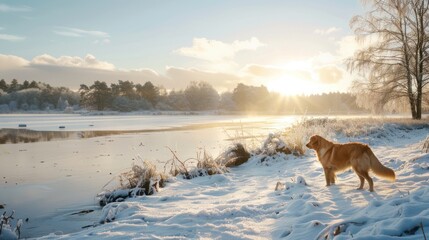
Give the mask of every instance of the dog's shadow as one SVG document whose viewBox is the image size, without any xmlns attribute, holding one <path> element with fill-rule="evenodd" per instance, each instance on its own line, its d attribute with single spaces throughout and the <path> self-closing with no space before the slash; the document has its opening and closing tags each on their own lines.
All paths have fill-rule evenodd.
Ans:
<svg viewBox="0 0 429 240">
<path fill-rule="evenodd" d="M 326 191 L 329 195 L 330 200 L 336 204 L 338 208 L 342 208 L 345 206 L 353 206 L 357 205 L 360 206 L 364 206 L 369 204 L 375 201 L 378 201 L 382 199 L 381 195 L 375 191 L 371 192 L 366 188 L 362 189 L 358 189 L 357 190 L 358 186 L 351 186 L 347 183 L 339 183 L 329 186 L 325 186 Z"/>
<path fill-rule="evenodd" d="M 374 201 L 377 201 L 383 199 L 383 194 L 380 195 L 377 191 L 377 184 L 375 187 L 375 191 L 370 193 L 368 183 L 365 184 L 363 189 L 358 189 L 359 185 L 359 180 L 353 170 L 348 170 L 337 174 L 336 183 L 330 186 L 325 186 L 323 170 L 319 169 L 312 172 L 311 179 L 323 179 L 323 186 L 321 182 L 317 183 L 315 182 L 309 183 L 309 185 L 323 190 L 326 194 L 325 197 L 330 201 L 337 203 L 338 207 L 352 205 L 356 204 L 361 205 L 366 205 Z"/>
</svg>

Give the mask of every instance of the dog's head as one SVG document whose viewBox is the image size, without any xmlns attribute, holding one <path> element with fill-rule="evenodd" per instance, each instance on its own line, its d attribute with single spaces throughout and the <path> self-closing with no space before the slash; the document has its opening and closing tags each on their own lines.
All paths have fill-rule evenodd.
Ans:
<svg viewBox="0 0 429 240">
<path fill-rule="evenodd" d="M 317 150 L 319 148 L 320 148 L 322 137 L 321 137 L 318 135 L 313 135 L 314 136 L 310 137 L 310 138 L 309 142 L 306 145 L 307 148 Z"/>
</svg>

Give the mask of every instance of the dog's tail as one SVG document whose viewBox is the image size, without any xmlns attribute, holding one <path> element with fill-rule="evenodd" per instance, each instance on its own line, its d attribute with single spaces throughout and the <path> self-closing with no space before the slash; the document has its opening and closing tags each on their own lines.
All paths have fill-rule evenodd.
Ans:
<svg viewBox="0 0 429 240">
<path fill-rule="evenodd" d="M 371 169 L 375 174 L 379 176 L 387 179 L 393 181 L 395 181 L 395 174 L 393 170 L 389 168 L 382 165 L 378 159 L 369 147 L 367 149 L 367 153 L 370 158 L 370 161 Z"/>
</svg>

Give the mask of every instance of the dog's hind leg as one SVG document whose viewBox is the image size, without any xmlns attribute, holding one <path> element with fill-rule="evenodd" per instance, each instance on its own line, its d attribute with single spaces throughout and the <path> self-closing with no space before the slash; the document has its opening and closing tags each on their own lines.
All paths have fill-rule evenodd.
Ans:
<svg viewBox="0 0 429 240">
<path fill-rule="evenodd" d="M 364 177 L 360 176 L 362 175 L 357 174 L 360 180 L 360 185 L 358 189 L 358 190 L 362 190 L 364 185 Z"/>
<path fill-rule="evenodd" d="M 369 185 L 369 191 L 372 192 L 374 191 L 373 186 L 373 181 L 371 177 L 369 176 L 368 172 L 362 171 L 356 171 L 355 169 L 355 171 L 358 176 L 360 180 L 360 187 L 357 189 L 359 190 L 363 189 L 365 179 L 367 181 Z"/>
<path fill-rule="evenodd" d="M 360 184 L 359 188 L 356 189 L 358 190 L 362 190 L 364 185 L 365 178 L 363 177 L 361 172 L 357 171 L 357 169 L 353 167 L 353 169 L 359 178 L 360 182 Z"/>
<path fill-rule="evenodd" d="M 371 177 L 369 176 L 368 172 L 362 172 L 362 176 L 366 179 L 369 184 L 369 191 L 372 192 L 374 191 L 373 185 L 373 181 Z"/>
</svg>

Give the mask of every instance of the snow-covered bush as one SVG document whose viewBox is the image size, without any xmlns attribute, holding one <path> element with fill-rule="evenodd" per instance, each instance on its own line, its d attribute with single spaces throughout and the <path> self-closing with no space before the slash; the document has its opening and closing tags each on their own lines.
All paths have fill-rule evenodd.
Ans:
<svg viewBox="0 0 429 240">
<path fill-rule="evenodd" d="M 198 156 L 196 160 L 197 160 L 197 165 L 189 171 L 189 176 L 188 174 L 187 178 L 194 178 L 194 177 L 210 175 L 221 174 L 228 172 L 227 168 L 223 162 L 221 158 L 214 158 L 206 153 L 205 151 L 202 156 Z"/>
<path fill-rule="evenodd" d="M 267 138 L 263 143 L 261 149 L 259 149 L 260 153 L 261 154 L 265 154 L 270 156 L 280 152 L 283 153 L 287 154 L 291 154 L 292 152 L 291 148 L 287 146 L 287 145 L 282 139 L 280 134 L 279 133 L 275 134 L 274 133 L 270 133 Z"/>
<path fill-rule="evenodd" d="M 119 202 L 129 197 L 134 197 L 144 195 L 151 195 L 159 191 L 159 188 L 165 187 L 165 182 L 167 179 L 166 175 L 157 171 L 155 165 L 148 161 L 143 161 L 143 165 L 133 165 L 131 170 L 123 173 L 119 175 L 119 186 L 113 190 L 107 190 L 103 192 L 98 195 L 99 199 L 99 204 L 103 206 L 111 202 Z"/>
<path fill-rule="evenodd" d="M 0 217 L 0 239 L 5 240 L 19 239 L 20 237 L 21 232 L 21 227 L 23 223 L 24 222 L 20 219 L 18 220 L 14 229 L 11 225 L 11 219 L 13 219 L 14 211 L 12 211 L 12 212 L 9 216 L 5 215 L 8 213 L 4 212 Z"/>
<path fill-rule="evenodd" d="M 99 222 L 100 223 L 102 224 L 111 222 L 115 220 L 118 214 L 127 209 L 128 209 L 128 205 L 123 203 L 111 203 L 103 208 L 102 211 L 102 215 Z"/>
</svg>

